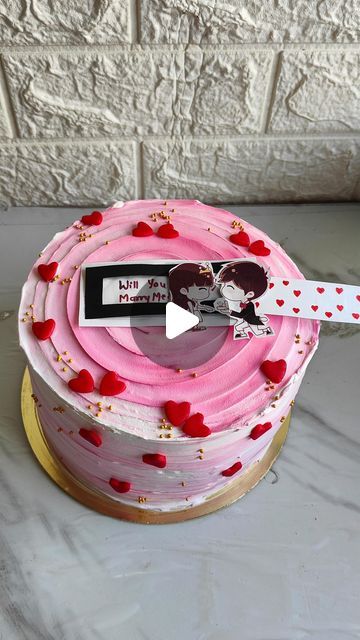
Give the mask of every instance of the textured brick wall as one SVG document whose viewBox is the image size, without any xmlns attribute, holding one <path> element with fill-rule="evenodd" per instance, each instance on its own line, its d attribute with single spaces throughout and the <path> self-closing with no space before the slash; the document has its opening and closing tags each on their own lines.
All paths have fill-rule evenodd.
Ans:
<svg viewBox="0 0 360 640">
<path fill-rule="evenodd" d="M 360 0 L 149 0 L 0 0 L 0 203 L 24 205 L 100 205 L 119 199 L 142 197 L 196 197 L 209 202 L 263 202 L 322 201 L 360 199 L 360 44 Z"/>
</svg>

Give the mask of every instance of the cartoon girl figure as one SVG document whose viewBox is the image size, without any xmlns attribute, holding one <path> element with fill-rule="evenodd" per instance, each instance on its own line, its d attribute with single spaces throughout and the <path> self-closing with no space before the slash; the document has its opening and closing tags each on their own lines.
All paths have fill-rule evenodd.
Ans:
<svg viewBox="0 0 360 640">
<path fill-rule="evenodd" d="M 212 269 L 211 264 L 207 263 L 181 263 L 169 271 L 169 287 L 172 301 L 184 309 L 190 312 L 199 318 L 199 322 L 192 330 L 204 330 L 202 310 L 210 313 L 214 312 L 214 308 L 201 302 L 209 297 L 210 293 L 215 287 L 215 281 Z"/>
<path fill-rule="evenodd" d="M 269 275 L 265 268 L 252 261 L 237 261 L 225 265 L 219 272 L 217 276 L 216 281 L 219 286 L 222 297 L 215 301 L 214 306 L 217 311 L 235 319 L 234 332 L 234 339 L 241 339 L 248 338 L 249 330 L 255 337 L 262 337 L 268 335 L 273 335 L 272 329 L 266 326 L 270 320 L 265 316 L 257 316 L 253 301 L 256 300 L 266 292 L 268 287 Z"/>
</svg>

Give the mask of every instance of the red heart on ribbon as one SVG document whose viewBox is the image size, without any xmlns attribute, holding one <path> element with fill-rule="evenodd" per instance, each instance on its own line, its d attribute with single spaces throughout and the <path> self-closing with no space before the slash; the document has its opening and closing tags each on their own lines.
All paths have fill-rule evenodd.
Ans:
<svg viewBox="0 0 360 640">
<path fill-rule="evenodd" d="M 162 454 L 155 454 L 147 453 L 149 454 L 144 454 L 142 457 L 143 462 L 150 465 L 160 468 L 165 468 L 166 466 L 166 456 Z"/>
<path fill-rule="evenodd" d="M 58 262 L 55 261 L 48 264 L 39 264 L 37 268 L 40 276 L 44 281 L 48 282 L 52 281 L 56 274 L 58 267 Z"/>
<path fill-rule="evenodd" d="M 311 309 L 315 312 L 318 310 L 318 305 L 311 305 Z"/>
<path fill-rule="evenodd" d="M 344 308 L 343 305 L 337 305 L 337 309 L 341 312 Z"/>
<path fill-rule="evenodd" d="M 115 396 L 121 393 L 126 389 L 126 384 L 115 371 L 110 371 L 105 374 L 101 381 L 99 391 L 101 395 L 108 396 Z"/>
<path fill-rule="evenodd" d="M 352 313 L 352 315 L 354 318 L 354 319 L 358 320 L 360 316 L 360 314 L 358 313 Z"/>
<path fill-rule="evenodd" d="M 284 304 L 284 300 L 282 299 L 277 299 L 276 302 L 279 307 L 282 307 Z"/>
<path fill-rule="evenodd" d="M 329 318 L 331 318 L 333 314 L 332 313 L 332 312 L 327 311 L 326 313 L 325 311 L 325 316 Z"/>
<path fill-rule="evenodd" d="M 241 465 L 243 464 L 239 461 L 235 463 L 230 467 L 222 471 L 221 474 L 226 477 L 229 477 L 233 475 L 241 469 L 243 465 Z"/>
<path fill-rule="evenodd" d="M 289 284 L 289 281 L 287 280 L 283 280 L 283 284 L 286 286 L 290 285 Z"/>
<path fill-rule="evenodd" d="M 130 491 L 131 485 L 129 482 L 125 481 L 121 481 L 115 478 L 110 478 L 109 483 L 112 488 L 118 493 L 126 493 Z"/>
<path fill-rule="evenodd" d="M 139 222 L 138 222 L 136 227 L 134 227 L 132 231 L 132 235 L 136 237 L 147 237 L 153 235 L 154 233 L 153 229 L 146 223 L 142 221 L 141 221 Z"/>
<path fill-rule="evenodd" d="M 273 382 L 280 383 L 286 374 L 287 366 L 285 359 L 281 359 L 277 361 L 266 360 L 261 364 L 260 369 L 265 376 Z"/>
<path fill-rule="evenodd" d="M 96 447 L 100 447 L 102 444 L 102 437 L 100 433 L 93 429 L 89 429 L 81 428 L 79 431 L 79 435 L 87 441 Z"/>
<path fill-rule="evenodd" d="M 336 290 L 337 293 L 340 294 L 343 292 L 343 288 L 339 287 L 337 287 Z"/>
<path fill-rule="evenodd" d="M 230 235 L 229 240 L 238 246 L 249 247 L 250 243 L 250 239 L 248 234 L 247 233 L 243 231 L 239 231 L 238 233 Z"/>
<path fill-rule="evenodd" d="M 103 215 L 98 211 L 94 211 L 89 215 L 85 215 L 81 218 L 81 222 L 85 225 L 93 225 L 98 226 L 102 223 L 103 219 Z"/>
<path fill-rule="evenodd" d="M 293 292 L 296 297 L 299 297 L 301 295 L 301 291 L 299 290 L 294 290 Z"/>
<path fill-rule="evenodd" d="M 169 223 L 162 225 L 157 231 L 157 236 L 167 239 L 173 239 L 178 237 L 179 236 L 179 232 L 175 229 L 171 223 Z"/>
<path fill-rule="evenodd" d="M 187 435 L 191 437 L 207 437 L 211 432 L 210 428 L 203 423 L 204 419 L 204 415 L 200 413 L 196 413 L 189 417 L 186 421 L 183 427 L 183 432 Z"/>
<path fill-rule="evenodd" d="M 71 390 L 78 393 L 91 393 L 94 389 L 94 381 L 89 371 L 85 369 L 81 369 L 79 373 L 77 378 L 70 379 L 68 382 L 68 385 Z"/>
<path fill-rule="evenodd" d="M 325 290 L 323 287 L 317 287 L 317 290 L 319 294 L 323 294 Z"/>
<path fill-rule="evenodd" d="M 255 255 L 260 256 L 267 256 L 271 253 L 270 249 L 266 247 L 263 240 L 257 240 L 252 243 L 249 247 L 249 251 Z"/>
<path fill-rule="evenodd" d="M 50 338 L 54 331 L 56 325 L 55 320 L 49 319 L 43 322 L 34 322 L 32 325 L 32 331 L 36 338 L 40 340 L 46 340 Z"/>
<path fill-rule="evenodd" d="M 178 403 L 174 401 L 170 400 L 165 403 L 164 407 L 167 419 L 175 426 L 179 426 L 185 422 L 189 418 L 191 406 L 189 402 L 184 402 Z"/>
<path fill-rule="evenodd" d="M 271 422 L 267 422 L 263 424 L 258 424 L 251 430 L 250 437 L 251 439 L 256 440 L 272 428 L 272 424 Z"/>
</svg>

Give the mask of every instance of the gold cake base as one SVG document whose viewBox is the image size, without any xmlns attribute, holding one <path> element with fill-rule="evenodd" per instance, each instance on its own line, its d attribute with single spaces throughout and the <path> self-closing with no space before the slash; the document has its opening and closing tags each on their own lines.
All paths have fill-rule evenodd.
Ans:
<svg viewBox="0 0 360 640">
<path fill-rule="evenodd" d="M 164 512 L 147 508 L 143 509 L 119 502 L 89 487 L 84 483 L 73 476 L 55 456 L 49 447 L 44 435 L 35 404 L 31 396 L 32 392 L 31 380 L 27 367 L 23 379 L 21 393 L 21 407 L 24 426 L 27 437 L 32 450 L 39 463 L 56 484 L 77 501 L 98 512 L 112 517 L 144 524 L 162 524 L 179 522 L 205 515 L 229 505 L 242 497 L 258 484 L 261 479 L 266 475 L 278 456 L 287 436 L 290 420 L 290 413 L 274 437 L 264 457 L 257 463 L 253 464 L 249 470 L 226 486 L 210 496 L 202 504 L 177 510 Z"/>
</svg>

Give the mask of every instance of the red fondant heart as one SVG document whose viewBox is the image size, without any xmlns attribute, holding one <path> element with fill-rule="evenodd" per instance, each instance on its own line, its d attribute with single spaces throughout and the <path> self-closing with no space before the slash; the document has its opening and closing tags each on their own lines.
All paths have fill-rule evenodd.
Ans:
<svg viewBox="0 0 360 640">
<path fill-rule="evenodd" d="M 301 295 L 301 291 L 299 290 L 294 290 L 293 292 L 296 297 L 299 297 Z"/>
<path fill-rule="evenodd" d="M 280 383 L 286 374 L 287 366 L 285 359 L 281 359 L 276 361 L 265 360 L 261 365 L 260 369 L 265 376 L 273 382 Z"/>
<path fill-rule="evenodd" d="M 210 428 L 203 423 L 204 419 L 204 415 L 200 413 L 196 413 L 189 417 L 186 421 L 183 427 L 183 432 L 187 435 L 191 437 L 207 437 L 211 432 Z"/>
<path fill-rule="evenodd" d="M 98 211 L 94 211 L 89 215 L 85 215 L 81 218 L 81 222 L 85 225 L 93 225 L 97 226 L 101 224 L 103 220 L 103 215 Z"/>
<path fill-rule="evenodd" d="M 327 311 L 326 313 L 325 311 L 325 316 L 329 318 L 331 318 L 333 314 L 332 313 L 332 312 Z"/>
<path fill-rule="evenodd" d="M 239 461 L 238 461 L 228 468 L 224 470 L 221 472 L 223 476 L 228 477 L 232 476 L 242 468 L 242 463 Z"/>
<path fill-rule="evenodd" d="M 325 290 L 323 287 L 317 287 L 317 290 L 319 294 L 323 294 Z"/>
<path fill-rule="evenodd" d="M 58 262 L 55 261 L 48 264 L 39 264 L 37 269 L 39 274 L 44 281 L 48 282 L 52 281 L 56 274 L 58 267 Z"/>
<path fill-rule="evenodd" d="M 272 289 L 274 287 L 274 283 L 272 282 L 270 282 L 269 285 L 269 289 Z"/>
<path fill-rule="evenodd" d="M 121 393 L 126 389 L 126 385 L 117 373 L 113 371 L 110 371 L 105 374 L 101 381 L 99 391 L 101 395 L 108 396 L 115 396 Z"/>
<path fill-rule="evenodd" d="M 360 315 L 359 313 L 352 313 L 353 318 L 357 320 L 359 319 Z"/>
<path fill-rule="evenodd" d="M 189 402 L 183 402 L 179 403 L 170 400 L 165 403 L 164 407 L 166 416 L 169 421 L 175 426 L 179 426 L 185 422 L 189 417 L 190 413 L 191 406 Z"/>
<path fill-rule="evenodd" d="M 250 437 L 251 439 L 256 440 L 272 428 L 272 424 L 271 422 L 267 422 L 263 424 L 258 424 L 251 430 Z"/>
<path fill-rule="evenodd" d="M 142 221 L 138 222 L 136 227 L 134 227 L 132 231 L 132 235 L 136 237 L 145 237 L 150 236 L 154 234 L 154 233 L 153 229 L 146 223 Z"/>
<path fill-rule="evenodd" d="M 318 310 L 318 305 L 311 305 L 312 310 L 315 312 Z"/>
<path fill-rule="evenodd" d="M 93 429 L 91 429 L 81 428 L 79 431 L 79 435 L 87 441 L 96 447 L 100 447 L 102 444 L 102 437 L 100 433 Z"/>
<path fill-rule="evenodd" d="M 356 297 L 357 301 L 359 301 L 360 303 L 360 295 L 357 295 Z"/>
<path fill-rule="evenodd" d="M 257 308 L 261 305 L 260 304 L 257 300 L 255 303 L 255 307 Z"/>
<path fill-rule="evenodd" d="M 276 302 L 279 307 L 282 307 L 284 304 L 284 300 L 282 299 L 277 299 Z"/>
<path fill-rule="evenodd" d="M 293 312 L 297 314 L 301 311 L 300 310 L 299 308 L 295 308 L 294 306 L 293 311 Z"/>
<path fill-rule="evenodd" d="M 160 238 L 171 239 L 176 238 L 179 236 L 179 232 L 175 229 L 171 223 L 169 223 L 162 225 L 157 231 L 157 236 L 162 237 Z"/>
<path fill-rule="evenodd" d="M 125 481 L 121 481 L 115 478 L 110 478 L 109 483 L 110 485 L 116 492 L 121 493 L 126 493 L 130 491 L 131 485 L 129 482 Z"/>
<path fill-rule="evenodd" d="M 147 453 L 149 454 L 144 454 L 142 457 L 143 462 L 150 465 L 160 468 L 165 468 L 166 466 L 166 456 L 162 454 L 155 454 Z"/>
<path fill-rule="evenodd" d="M 343 292 L 343 288 L 339 287 L 337 287 L 336 290 L 337 293 L 340 294 Z"/>
<path fill-rule="evenodd" d="M 255 255 L 260 256 L 267 256 L 271 253 L 270 249 L 266 247 L 263 240 L 257 240 L 252 243 L 249 247 L 249 251 Z"/>
<path fill-rule="evenodd" d="M 283 280 L 283 284 L 286 286 L 288 286 L 289 282 L 288 280 Z"/>
<path fill-rule="evenodd" d="M 35 336 L 40 340 L 46 340 L 50 338 L 54 331 L 56 325 L 55 320 L 49 319 L 43 322 L 34 322 L 32 325 L 32 331 Z"/>
<path fill-rule="evenodd" d="M 341 312 L 344 308 L 343 305 L 337 305 L 337 309 Z"/>
<path fill-rule="evenodd" d="M 68 385 L 72 391 L 79 393 L 91 393 L 94 389 L 94 381 L 91 375 L 88 370 L 82 369 L 79 373 L 77 378 L 70 379 L 68 382 Z"/>
<path fill-rule="evenodd" d="M 238 246 L 249 247 L 250 243 L 250 239 L 248 234 L 247 233 L 243 231 L 239 231 L 238 233 L 230 235 L 229 240 Z"/>
</svg>

